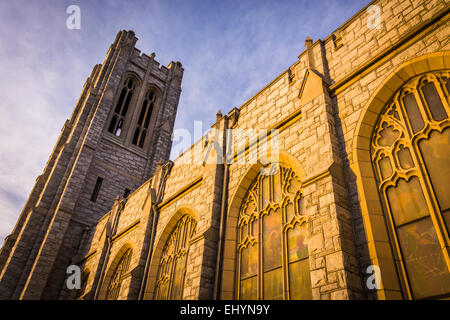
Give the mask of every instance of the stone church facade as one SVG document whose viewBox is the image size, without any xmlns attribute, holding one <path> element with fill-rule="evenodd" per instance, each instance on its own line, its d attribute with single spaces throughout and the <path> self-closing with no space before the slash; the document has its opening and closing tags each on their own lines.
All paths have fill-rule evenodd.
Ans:
<svg viewBox="0 0 450 320">
<path fill-rule="evenodd" d="M 13 231 L 6 240 L 0 253 L 0 299 L 447 299 L 450 295 L 450 260 L 449 256 L 450 196 L 447 186 L 450 176 L 450 45 L 449 6 L 447 0 L 374 0 L 324 40 L 305 39 L 305 48 L 296 62 L 241 106 L 223 114 L 219 111 L 209 133 L 172 161 L 168 160 L 172 142 L 171 136 L 181 90 L 183 68 L 178 61 L 165 67 L 135 48 L 136 39 L 132 31 L 120 31 L 103 64 L 96 66 L 88 79 L 71 117 L 64 126 L 57 143 L 23 210 Z M 81 268 L 81 288 L 68 290 L 66 269 L 70 264 Z"/>
</svg>

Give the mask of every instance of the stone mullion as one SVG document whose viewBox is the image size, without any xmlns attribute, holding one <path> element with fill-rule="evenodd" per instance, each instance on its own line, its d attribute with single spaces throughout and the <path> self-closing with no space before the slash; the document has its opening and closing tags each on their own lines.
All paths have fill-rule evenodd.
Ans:
<svg viewBox="0 0 450 320">
<path fill-rule="evenodd" d="M 284 213 L 286 206 L 280 208 L 280 212 L 282 220 L 282 227 L 281 231 L 282 241 L 282 255 L 283 285 L 283 299 L 288 300 L 290 299 L 289 285 L 289 259 L 287 251 L 288 249 L 287 238 L 287 234 L 289 229 L 286 228 L 286 224 L 283 220 Z M 283 203 L 285 199 L 282 200 L 281 203 Z"/>
<path fill-rule="evenodd" d="M 262 180 L 262 176 L 259 176 L 257 181 L 258 181 L 257 185 L 258 195 L 258 235 L 258 262 L 257 285 L 257 299 L 263 299 L 263 275 L 264 271 L 263 264 L 264 266 L 263 247 L 263 219 L 265 215 L 263 215 L 263 203 Z"/>
<path fill-rule="evenodd" d="M 170 266 L 169 276 L 168 283 L 167 296 L 166 300 L 170 300 L 172 289 L 174 274 L 177 256 L 177 247 L 178 243 L 177 239 L 174 239 L 173 242 L 173 259 L 171 260 L 172 262 Z M 177 234 L 174 235 L 177 236 L 178 236 L 180 226 L 178 226 Z"/>
</svg>

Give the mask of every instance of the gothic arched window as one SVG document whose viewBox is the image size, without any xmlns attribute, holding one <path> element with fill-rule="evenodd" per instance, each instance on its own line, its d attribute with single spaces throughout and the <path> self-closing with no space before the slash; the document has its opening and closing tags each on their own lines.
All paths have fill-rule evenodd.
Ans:
<svg viewBox="0 0 450 320">
<path fill-rule="evenodd" d="M 287 166 L 280 163 L 276 174 L 270 175 L 260 174 L 253 183 L 244 199 L 240 210 L 238 224 L 239 232 L 237 273 L 238 277 L 237 294 L 237 299 L 290 299 L 303 300 L 312 298 L 307 239 L 306 232 L 306 218 L 303 214 L 303 201 L 300 180 L 294 171 Z"/>
<path fill-rule="evenodd" d="M 133 138 L 132 143 L 142 148 L 144 145 L 145 138 L 146 138 L 152 113 L 156 103 L 157 95 L 156 90 L 153 89 L 148 91 L 145 97 L 138 120 Z"/>
<path fill-rule="evenodd" d="M 121 131 L 122 131 L 126 116 L 130 105 L 134 90 L 136 85 L 134 80 L 132 78 L 128 78 L 124 83 L 112 117 L 108 129 L 108 131 L 112 133 L 117 136 L 120 136 Z"/>
<path fill-rule="evenodd" d="M 395 94 L 393 99 L 386 107 L 379 118 L 372 137 L 371 152 L 372 163 L 376 173 L 378 188 L 384 204 L 387 224 L 390 232 L 390 237 L 405 297 L 412 299 L 450 297 L 450 263 L 448 249 L 449 245 L 450 209 L 450 139 L 449 104 L 450 72 L 439 72 L 423 75 L 412 79 Z"/>
<path fill-rule="evenodd" d="M 106 297 L 107 300 L 117 300 L 119 296 L 121 285 L 127 272 L 128 271 L 132 254 L 132 250 L 128 248 L 124 254 L 123 254 L 115 268 L 110 281 L 107 292 Z"/>
<path fill-rule="evenodd" d="M 189 242 L 191 238 L 195 233 L 197 221 L 190 215 L 185 215 L 177 224 L 174 230 L 169 237 L 162 252 L 156 285 L 155 298 L 159 300 L 178 300 L 182 298 L 184 283 L 184 277 L 186 270 L 186 265 L 187 255 L 189 248 Z"/>
</svg>

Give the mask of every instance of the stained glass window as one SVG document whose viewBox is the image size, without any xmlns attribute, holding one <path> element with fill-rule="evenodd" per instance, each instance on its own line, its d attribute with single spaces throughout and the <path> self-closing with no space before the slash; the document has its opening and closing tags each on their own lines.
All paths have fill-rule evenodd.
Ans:
<svg viewBox="0 0 450 320">
<path fill-rule="evenodd" d="M 410 80 L 404 87 L 397 92 L 380 116 L 373 135 L 371 153 L 379 189 L 385 204 L 387 221 L 391 226 L 391 240 L 397 242 L 393 247 L 396 255 L 404 267 L 398 269 L 405 289 L 404 297 L 414 299 L 450 297 L 450 263 L 447 251 L 448 228 L 450 207 L 450 190 L 448 186 L 450 179 L 450 125 L 448 117 L 449 112 L 448 95 L 448 73 L 440 72 L 420 76 Z M 394 116 L 394 111 L 399 111 L 402 116 Z M 396 132 L 395 137 L 391 132 Z"/>
<path fill-rule="evenodd" d="M 196 227 L 196 221 L 191 215 L 185 215 L 177 224 L 168 239 L 163 250 L 160 262 L 155 292 L 155 298 L 159 300 L 178 300 L 182 299 L 184 279 L 186 269 L 187 255 L 189 248 L 189 242 L 191 238 L 195 233 Z"/>
<path fill-rule="evenodd" d="M 252 184 L 241 206 L 239 218 L 238 271 L 238 282 L 237 299 L 312 299 L 312 294 L 309 267 L 308 250 L 306 232 L 306 219 L 304 215 L 302 196 L 300 188 L 301 184 L 296 173 L 285 164 L 280 163 L 278 172 L 273 175 L 259 175 Z"/>
<path fill-rule="evenodd" d="M 117 264 L 111 277 L 110 283 L 108 287 L 106 298 L 108 300 L 117 300 L 119 296 L 121 285 L 128 270 L 132 254 L 132 250 L 128 249 L 122 256 Z"/>
</svg>

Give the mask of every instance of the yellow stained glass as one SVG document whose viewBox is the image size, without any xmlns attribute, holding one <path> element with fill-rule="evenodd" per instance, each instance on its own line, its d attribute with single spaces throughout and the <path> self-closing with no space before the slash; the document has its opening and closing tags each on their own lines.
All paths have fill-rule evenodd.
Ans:
<svg viewBox="0 0 450 320">
<path fill-rule="evenodd" d="M 131 259 L 132 251 L 131 249 L 128 249 L 121 257 L 115 268 L 110 281 L 107 292 L 106 297 L 107 300 L 117 300 L 119 297 L 121 285 L 125 275 L 127 273 Z"/>
<path fill-rule="evenodd" d="M 428 215 L 428 210 L 419 181 L 417 177 L 413 177 L 407 182 L 403 179 L 399 179 L 397 187 L 389 187 L 387 190 L 387 195 L 389 203 L 394 219 L 394 221 L 397 226 L 417 219 L 424 216 Z"/>
<path fill-rule="evenodd" d="M 254 277 L 247 279 L 241 281 L 240 290 L 240 299 L 243 300 L 256 300 L 257 298 L 257 278 L 255 275 Z"/>
<path fill-rule="evenodd" d="M 310 272 L 309 265 L 309 260 L 305 259 L 289 264 L 289 274 L 294 275 L 290 277 L 289 287 L 290 299 L 295 300 L 308 300 L 312 299 L 311 284 Z"/>
<path fill-rule="evenodd" d="M 283 299 L 283 279 L 282 270 L 283 269 L 280 268 L 264 273 L 264 299 L 273 300 L 279 300 Z"/>
<path fill-rule="evenodd" d="M 305 199 L 302 195 L 298 200 L 298 205 L 299 209 L 298 207 L 299 213 L 300 215 L 304 215 L 306 214 Z"/>
<path fill-rule="evenodd" d="M 410 148 L 405 148 L 404 146 L 400 146 L 399 150 L 397 153 L 398 159 L 401 167 L 406 170 L 411 168 L 415 166 L 414 165 L 409 149 Z"/>
<path fill-rule="evenodd" d="M 380 160 L 379 163 L 381 171 L 381 174 L 383 178 L 387 178 L 391 176 L 393 172 L 391 164 L 389 158 L 385 157 Z"/>
<path fill-rule="evenodd" d="M 270 176 L 265 176 L 264 178 L 263 176 L 262 191 L 262 199 L 263 207 L 267 205 L 270 201 Z"/>
<path fill-rule="evenodd" d="M 263 252 L 264 270 L 268 270 L 281 265 L 282 256 L 281 243 L 281 216 L 278 211 L 272 211 L 267 215 L 263 216 Z"/>
<path fill-rule="evenodd" d="M 167 299 L 168 287 L 168 281 L 162 283 L 159 288 L 158 293 L 157 299 L 160 300 L 165 300 Z"/>
<path fill-rule="evenodd" d="M 431 76 L 423 75 L 410 79 L 406 85 L 408 91 L 405 95 L 402 89 L 395 93 L 393 100 L 384 110 L 375 130 L 372 140 L 372 158 L 382 198 L 395 225 L 391 239 L 397 241 L 392 247 L 402 259 L 406 269 L 397 269 L 404 286 L 408 287 L 408 291 L 402 293 L 407 296 L 409 291 L 415 299 L 430 298 L 450 298 L 450 276 L 448 263 L 445 259 L 447 247 L 446 240 L 448 236 L 450 217 L 450 192 L 448 186 L 450 179 L 450 132 L 447 109 L 447 102 L 441 94 L 448 95 L 448 91 L 450 84 L 447 73 L 433 72 Z M 391 132 L 383 133 L 388 127 L 388 122 L 396 127 L 402 140 L 396 150 L 380 146 L 380 141 L 387 144 L 393 141 Z M 376 156 L 381 151 L 392 159 L 390 167 Z M 392 107 L 395 103 L 399 112 L 407 117 L 395 117 Z M 446 224 L 447 230 L 438 227 L 442 220 Z M 391 186 L 386 179 L 394 179 L 395 186 Z M 446 87 L 440 87 L 441 80 Z M 432 77 L 438 81 L 429 81 Z M 410 125 L 412 132 L 407 129 Z"/>
<path fill-rule="evenodd" d="M 274 185 L 273 199 L 275 202 L 279 202 L 281 199 L 281 184 L 280 177 L 280 173 L 278 170 L 278 173 L 274 175 L 273 176 L 273 187 Z"/>
<path fill-rule="evenodd" d="M 258 263 L 258 248 L 256 244 L 253 245 L 249 244 L 246 248 L 242 249 L 241 275 L 242 279 L 256 274 L 257 273 Z"/>
<path fill-rule="evenodd" d="M 289 262 L 295 261 L 301 259 L 308 257 L 308 247 L 306 235 L 306 229 L 304 226 L 300 226 L 296 223 L 296 228 L 292 229 L 292 228 L 288 230 L 288 256 Z"/>
<path fill-rule="evenodd" d="M 445 113 L 444 107 L 435 86 L 433 82 L 429 82 L 424 85 L 422 89 L 425 99 L 430 110 L 432 115 L 433 119 L 437 121 L 440 121 L 446 118 L 447 118 L 446 111 Z"/>
<path fill-rule="evenodd" d="M 256 237 L 258 233 L 258 222 L 255 218 L 251 223 L 252 227 L 252 236 Z"/>
<path fill-rule="evenodd" d="M 309 276 L 309 263 L 306 236 L 306 224 L 304 218 L 300 218 L 300 209 L 304 207 L 303 199 L 299 196 L 301 184 L 298 177 L 293 171 L 280 163 L 278 174 L 271 176 L 258 176 L 249 190 L 254 190 L 254 196 L 262 202 L 263 207 L 258 209 L 249 217 L 246 210 L 246 205 L 252 195 L 249 191 L 243 201 L 240 214 L 241 219 L 249 218 L 249 222 L 239 224 L 239 232 L 247 234 L 247 223 L 251 226 L 251 237 L 241 236 L 238 243 L 239 265 L 238 280 L 239 292 L 237 296 L 240 299 L 279 299 L 288 298 L 289 287 L 292 282 L 292 297 L 308 297 L 312 292 Z M 294 229 L 288 223 L 292 222 L 297 215 L 301 220 L 302 226 L 297 222 Z M 282 257 L 290 257 L 291 266 Z M 294 265 L 295 261 L 302 262 Z M 247 241 L 255 241 L 253 244 Z"/>
<path fill-rule="evenodd" d="M 403 99 L 404 104 L 407 112 L 410 123 L 414 133 L 420 131 L 424 126 L 424 122 L 419 110 L 419 108 L 416 100 L 413 93 L 407 93 Z"/>
<path fill-rule="evenodd" d="M 398 235 L 408 275 L 412 289 L 414 298 L 418 299 L 428 297 L 449 293 L 450 291 L 450 275 L 444 260 L 437 237 L 430 218 L 426 218 L 419 221 L 398 228 Z"/>
<path fill-rule="evenodd" d="M 450 129 L 446 129 L 442 134 L 436 131 L 434 131 L 430 134 L 429 139 L 419 141 L 419 146 L 428 172 L 441 209 L 443 211 L 450 208 Z"/>
<path fill-rule="evenodd" d="M 182 283 L 184 275 L 185 269 L 185 257 L 184 255 L 177 258 L 175 263 L 175 267 L 173 279 L 173 283 L 171 293 L 171 299 L 182 299 Z"/>
<path fill-rule="evenodd" d="M 179 221 L 170 235 L 166 243 L 162 253 L 158 274 L 158 278 L 155 290 L 157 300 L 158 299 L 181 299 L 183 290 L 183 282 L 186 266 L 187 252 L 189 241 L 195 232 L 196 222 L 194 218 L 189 215 L 185 215 Z"/>
<path fill-rule="evenodd" d="M 385 122 L 383 125 L 383 130 L 380 131 L 380 138 L 378 142 L 380 146 L 392 146 L 392 145 L 396 140 L 399 137 L 400 133 L 396 130 L 394 130 L 393 126 L 388 126 Z"/>
<path fill-rule="evenodd" d="M 295 211 L 294 204 L 290 202 L 286 205 L 285 209 L 286 211 L 286 221 L 288 222 L 292 221 L 293 218 L 295 214 Z"/>
<path fill-rule="evenodd" d="M 397 111 L 397 107 L 394 105 L 396 104 L 392 105 L 390 111 L 387 113 L 392 116 L 396 119 L 398 120 L 400 119 L 399 115 Z"/>
<path fill-rule="evenodd" d="M 296 176 L 294 175 L 291 180 L 289 184 L 288 191 L 289 193 L 294 194 L 297 192 L 300 186 L 300 183 Z"/>
<path fill-rule="evenodd" d="M 253 199 L 251 197 L 251 199 L 247 204 L 245 211 L 246 216 L 247 215 L 251 215 L 254 211 L 256 209 L 256 205 Z"/>
<path fill-rule="evenodd" d="M 248 235 L 248 224 L 244 224 L 242 227 L 242 236 L 241 234 L 242 239 L 245 239 Z"/>
</svg>

